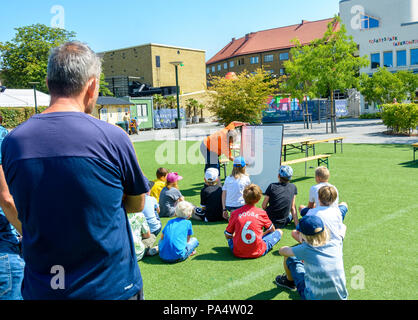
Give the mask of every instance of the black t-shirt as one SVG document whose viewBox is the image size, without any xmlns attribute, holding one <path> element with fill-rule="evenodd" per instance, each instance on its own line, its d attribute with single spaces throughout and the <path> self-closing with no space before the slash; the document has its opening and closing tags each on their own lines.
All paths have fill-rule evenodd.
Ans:
<svg viewBox="0 0 418 320">
<path fill-rule="evenodd" d="M 205 207 L 205 216 L 209 222 L 221 221 L 224 220 L 222 216 L 223 211 L 222 202 L 222 188 L 219 184 L 213 186 L 205 185 L 201 192 L 201 200 L 200 204 Z"/>
<path fill-rule="evenodd" d="M 273 183 L 269 185 L 265 193 L 266 196 L 269 196 L 269 200 L 268 205 L 266 211 L 271 221 L 275 224 L 283 224 L 286 220 L 289 215 L 293 199 L 296 194 L 297 196 L 297 189 L 295 185 L 291 183 L 279 183 Z"/>
</svg>

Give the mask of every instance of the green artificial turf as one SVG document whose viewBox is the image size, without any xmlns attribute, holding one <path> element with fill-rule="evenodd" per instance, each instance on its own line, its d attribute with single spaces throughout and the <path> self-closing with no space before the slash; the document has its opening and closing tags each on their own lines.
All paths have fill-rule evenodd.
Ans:
<svg viewBox="0 0 418 320">
<path fill-rule="evenodd" d="M 337 147 L 337 154 L 333 154 L 333 143 L 325 143 L 317 146 L 317 153 L 330 153 L 330 182 L 338 188 L 340 201 L 348 202 L 349 211 L 344 222 L 347 226 L 347 233 L 344 242 L 344 265 L 350 299 L 418 299 L 418 284 L 416 278 L 416 267 L 418 263 L 417 246 L 418 241 L 416 217 L 418 210 L 418 161 L 412 162 L 412 148 L 407 145 L 344 144 L 344 154 Z M 164 265 L 158 256 L 144 258 L 139 264 L 144 282 L 145 297 L 149 300 L 167 300 L 218 299 L 222 300 L 273 299 L 299 299 L 298 294 L 273 285 L 274 278 L 283 272 L 283 258 L 277 254 L 280 246 L 296 244 L 290 234 L 294 224 L 285 228 L 283 238 L 266 256 L 252 260 L 235 258 L 229 250 L 223 233 L 227 223 L 207 223 L 192 221 L 194 232 L 200 243 L 196 255 L 181 263 Z M 203 164 L 184 163 L 184 154 L 189 151 L 198 153 L 200 142 L 187 142 L 187 148 L 180 146 L 180 164 L 160 164 L 169 154 L 159 152 L 167 146 L 179 150 L 174 142 L 149 141 L 134 144 L 143 173 L 150 179 L 155 179 L 155 172 L 158 167 L 163 166 L 182 175 L 185 179 L 179 182 L 180 190 L 187 200 L 198 206 L 200 201 L 200 191 L 203 186 Z M 308 174 L 305 178 L 304 163 L 293 165 L 294 173 L 293 182 L 298 187 L 297 206 L 307 203 L 309 188 L 315 183 L 314 176 L 315 161 L 308 162 Z M 294 151 L 287 159 L 303 157 L 302 153 Z M 163 227 L 169 219 L 162 218 Z M 275 177 L 278 172 L 271 172 Z"/>
</svg>

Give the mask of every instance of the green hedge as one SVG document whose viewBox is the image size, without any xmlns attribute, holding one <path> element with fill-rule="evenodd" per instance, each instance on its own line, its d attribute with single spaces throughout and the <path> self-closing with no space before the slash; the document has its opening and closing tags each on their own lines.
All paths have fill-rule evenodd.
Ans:
<svg viewBox="0 0 418 320">
<path fill-rule="evenodd" d="M 375 113 L 369 113 L 363 114 L 358 117 L 361 119 L 381 119 L 381 112 L 377 112 Z"/>
<path fill-rule="evenodd" d="M 14 128 L 30 118 L 31 116 L 35 114 L 35 108 L 33 107 L 0 107 L 0 114 L 3 118 L 3 123 L 2 125 L 7 128 Z M 42 106 L 37 108 L 39 113 L 45 110 L 48 107 L 42 107 Z"/>
<path fill-rule="evenodd" d="M 407 104 L 386 104 L 382 106 L 382 111 L 381 113 L 383 122 L 387 127 L 392 129 L 396 133 L 407 133 L 411 134 L 412 130 L 414 130 L 418 125 L 418 104 L 412 103 Z"/>
</svg>

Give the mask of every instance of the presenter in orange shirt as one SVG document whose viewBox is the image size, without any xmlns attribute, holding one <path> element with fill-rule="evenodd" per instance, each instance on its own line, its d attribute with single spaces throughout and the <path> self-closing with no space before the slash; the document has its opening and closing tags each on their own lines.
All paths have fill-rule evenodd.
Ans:
<svg viewBox="0 0 418 320">
<path fill-rule="evenodd" d="M 224 128 L 212 134 L 205 138 L 202 143 L 200 149 L 203 156 L 205 160 L 205 170 L 210 167 L 220 169 L 219 157 L 223 154 L 232 161 L 233 159 L 231 151 L 231 147 L 236 139 L 238 135 L 236 128 L 246 125 L 246 123 L 235 121 Z"/>
</svg>

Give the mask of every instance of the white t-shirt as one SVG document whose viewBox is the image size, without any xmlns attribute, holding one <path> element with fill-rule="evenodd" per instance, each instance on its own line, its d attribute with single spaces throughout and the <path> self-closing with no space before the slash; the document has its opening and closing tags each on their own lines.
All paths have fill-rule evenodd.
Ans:
<svg viewBox="0 0 418 320">
<path fill-rule="evenodd" d="M 306 215 L 307 216 L 315 215 L 321 218 L 324 224 L 330 232 L 330 240 L 337 240 L 342 241 L 345 235 L 346 227 L 343 223 L 342 216 L 341 212 L 338 207 L 333 206 L 325 207 L 319 206 L 312 209 L 310 209 Z"/>
<path fill-rule="evenodd" d="M 247 185 L 251 184 L 250 178 L 246 175 L 242 175 L 239 179 L 235 179 L 234 177 L 228 176 L 225 180 L 222 190 L 226 192 L 226 201 L 225 205 L 231 207 L 240 207 L 246 204 L 243 198 L 243 191 Z"/>
<path fill-rule="evenodd" d="M 339 200 L 338 191 L 336 187 L 332 185 L 327 182 L 322 182 L 320 183 L 315 185 L 310 188 L 309 195 L 309 202 L 315 203 L 316 206 L 319 206 L 318 192 L 321 187 L 326 186 L 332 186 L 336 189 L 337 193 L 337 197 L 335 201 L 332 205 L 333 206 L 338 206 L 339 202 Z"/>
</svg>

